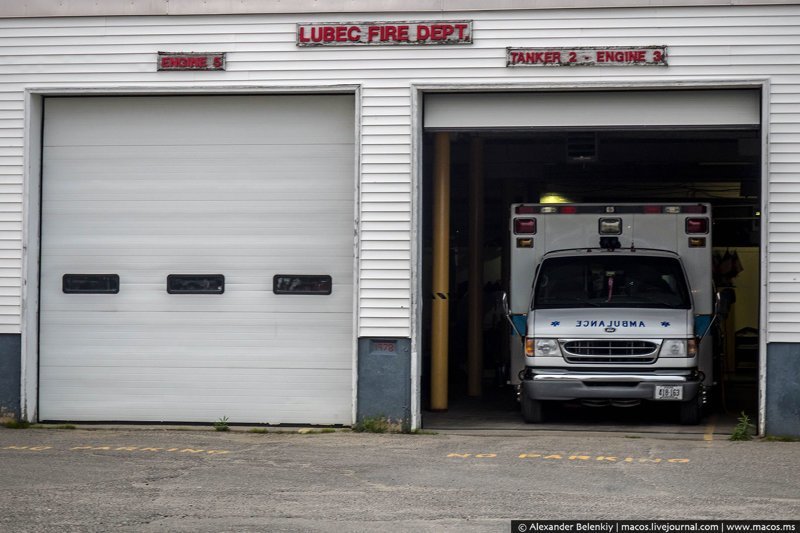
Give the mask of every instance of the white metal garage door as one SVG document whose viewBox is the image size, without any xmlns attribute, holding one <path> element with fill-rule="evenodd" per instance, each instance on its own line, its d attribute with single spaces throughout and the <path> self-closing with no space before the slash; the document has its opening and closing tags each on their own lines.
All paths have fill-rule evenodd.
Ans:
<svg viewBox="0 0 800 533">
<path fill-rule="evenodd" d="M 583 127 L 695 127 L 712 126 L 717 127 L 756 126 L 760 125 L 760 92 L 752 89 L 709 89 L 705 90 L 653 90 L 544 92 L 429 94 L 425 96 L 425 112 L 424 127 L 430 129 L 505 129 Z"/>
<path fill-rule="evenodd" d="M 79 97 L 46 99 L 44 123 L 40 319 L 40 420 L 214 421 L 226 415 L 232 422 L 273 423 L 351 423 L 352 415 L 354 193 L 354 100 L 352 95 L 263 96 Z M 275 275 L 291 275 L 280 282 L 286 290 L 325 291 L 325 278 L 301 278 L 297 275 L 331 276 L 332 294 L 274 294 Z M 167 292 L 167 276 L 178 274 L 173 290 L 190 292 Z M 119 293 L 112 293 L 116 279 L 95 274 L 118 274 Z"/>
</svg>

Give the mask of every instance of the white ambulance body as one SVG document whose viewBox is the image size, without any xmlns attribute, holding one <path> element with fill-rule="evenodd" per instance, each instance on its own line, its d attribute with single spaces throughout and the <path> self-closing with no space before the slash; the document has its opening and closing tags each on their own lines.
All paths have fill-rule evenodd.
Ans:
<svg viewBox="0 0 800 533">
<path fill-rule="evenodd" d="M 679 404 L 682 423 L 698 423 L 712 382 L 712 336 L 708 334 L 714 310 L 711 249 L 711 205 L 699 204 L 514 204 L 511 208 L 511 273 L 509 302 L 511 319 L 523 342 L 512 342 L 511 380 L 518 387 L 523 416 L 527 422 L 541 422 L 547 402 L 577 400 L 590 405 L 635 405 L 645 401 L 667 401 Z"/>
</svg>

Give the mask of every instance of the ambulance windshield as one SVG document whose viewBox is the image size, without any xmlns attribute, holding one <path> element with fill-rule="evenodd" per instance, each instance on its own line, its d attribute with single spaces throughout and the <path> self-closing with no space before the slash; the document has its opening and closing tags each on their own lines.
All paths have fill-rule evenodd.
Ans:
<svg viewBox="0 0 800 533">
<path fill-rule="evenodd" d="M 536 281 L 532 309 L 573 308 L 591 307 L 608 308 L 656 308 L 689 309 L 691 305 L 689 294 L 681 265 L 677 259 L 667 257 L 608 255 L 592 255 L 550 258 L 543 261 Z"/>
</svg>

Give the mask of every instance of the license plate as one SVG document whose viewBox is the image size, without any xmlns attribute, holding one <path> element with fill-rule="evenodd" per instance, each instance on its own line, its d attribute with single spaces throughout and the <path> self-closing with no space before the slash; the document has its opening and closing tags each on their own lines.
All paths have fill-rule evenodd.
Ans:
<svg viewBox="0 0 800 533">
<path fill-rule="evenodd" d="M 683 386 L 666 386 L 656 385 L 655 387 L 654 400 L 683 400 Z"/>
</svg>

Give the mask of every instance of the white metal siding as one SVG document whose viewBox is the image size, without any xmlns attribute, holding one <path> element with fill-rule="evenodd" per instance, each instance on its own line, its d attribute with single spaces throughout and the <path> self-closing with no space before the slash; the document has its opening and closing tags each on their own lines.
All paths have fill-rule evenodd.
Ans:
<svg viewBox="0 0 800 533">
<path fill-rule="evenodd" d="M 714 79 L 769 78 L 771 107 L 764 123 L 770 130 L 769 259 L 769 340 L 800 342 L 800 218 L 796 215 L 800 194 L 800 45 L 800 5 L 776 6 L 665 7 L 507 11 L 376 14 L 333 14 L 5 19 L 0 22 L 0 137 L 0 216 L 4 225 L 0 235 L 0 285 L 5 292 L 0 304 L 0 332 L 19 332 L 19 302 L 23 97 L 24 87 L 196 87 L 245 86 L 292 87 L 309 85 L 362 84 L 360 236 L 359 336 L 408 336 L 410 332 L 410 296 L 411 122 L 410 111 L 411 85 L 428 83 L 467 84 L 629 83 L 698 82 Z M 298 49 L 294 43 L 295 22 L 358 20 L 416 20 L 435 17 L 474 20 L 474 44 L 465 46 L 328 48 Z M 646 45 L 663 43 L 669 47 L 669 67 L 547 68 L 506 68 L 505 47 Z M 155 72 L 155 53 L 159 51 L 229 51 L 227 72 Z"/>
<path fill-rule="evenodd" d="M 354 96 L 307 95 L 303 96 L 210 96 L 47 98 L 45 105 L 43 164 L 40 353 L 40 419 L 56 420 L 212 421 L 227 415 L 232 422 L 350 424 L 352 417 L 354 144 Z M 332 295 L 276 295 L 271 291 L 274 274 L 327 274 L 333 278 Z M 65 273 L 114 273 L 120 276 L 119 294 L 64 294 L 60 287 Z M 224 274 L 226 287 L 220 295 L 167 294 L 166 279 L 168 274 Z"/>
</svg>

